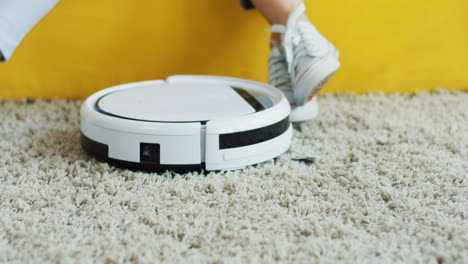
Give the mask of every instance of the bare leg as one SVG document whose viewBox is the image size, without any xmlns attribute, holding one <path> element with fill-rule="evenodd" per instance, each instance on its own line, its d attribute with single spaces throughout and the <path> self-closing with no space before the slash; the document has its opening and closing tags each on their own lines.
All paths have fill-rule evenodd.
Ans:
<svg viewBox="0 0 468 264">
<path fill-rule="evenodd" d="M 289 15 L 302 0 L 251 0 L 256 9 L 260 12 L 271 25 L 276 24 L 286 24 Z M 303 20 L 307 20 L 307 18 L 304 14 L 301 18 Z"/>
<path fill-rule="evenodd" d="M 263 15 L 270 25 L 278 24 L 285 25 L 287 21 L 289 15 L 294 9 L 301 0 L 251 0 L 256 9 Z M 275 41 L 280 41 L 280 34 L 273 33 L 271 38 Z M 308 21 L 307 17 L 303 14 L 299 19 L 300 20 Z"/>
</svg>

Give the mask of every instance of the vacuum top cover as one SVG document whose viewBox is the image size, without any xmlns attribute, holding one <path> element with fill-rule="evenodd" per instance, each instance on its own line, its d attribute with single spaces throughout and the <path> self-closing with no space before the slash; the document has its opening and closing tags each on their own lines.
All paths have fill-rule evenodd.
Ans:
<svg viewBox="0 0 468 264">
<path fill-rule="evenodd" d="M 96 102 L 96 107 L 101 111 L 114 116 L 129 119 L 151 121 L 174 122 L 188 122 L 209 120 L 226 118 L 250 114 L 256 111 L 236 90 L 229 86 L 224 84 L 197 84 L 175 83 L 166 83 L 161 85 L 147 84 L 149 85 L 116 91 L 105 95 Z"/>
</svg>

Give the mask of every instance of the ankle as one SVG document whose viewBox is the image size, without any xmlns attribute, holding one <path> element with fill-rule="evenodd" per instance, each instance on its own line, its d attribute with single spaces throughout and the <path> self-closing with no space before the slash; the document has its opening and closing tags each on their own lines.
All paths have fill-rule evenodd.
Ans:
<svg viewBox="0 0 468 264">
<path fill-rule="evenodd" d="M 273 25 L 275 24 L 286 25 L 291 13 L 298 7 L 298 5 L 302 3 L 302 1 L 300 0 L 295 0 L 291 1 L 285 1 L 282 7 L 278 9 L 276 15 L 271 18 L 269 22 Z M 309 21 L 306 15 L 303 13 L 298 19 L 297 21 L 303 21 L 307 22 Z"/>
</svg>

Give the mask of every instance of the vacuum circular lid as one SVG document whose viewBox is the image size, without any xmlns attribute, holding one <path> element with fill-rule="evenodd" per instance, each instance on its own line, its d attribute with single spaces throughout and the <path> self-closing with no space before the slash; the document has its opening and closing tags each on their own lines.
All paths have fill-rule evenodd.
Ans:
<svg viewBox="0 0 468 264">
<path fill-rule="evenodd" d="M 235 116 L 245 115 L 257 112 L 236 90 L 225 84 L 208 84 L 172 83 L 165 83 L 163 84 L 148 84 L 130 89 L 126 89 L 107 94 L 100 98 L 96 103 L 96 107 L 103 112 L 113 115 L 117 117 L 148 121 L 183 122 L 204 121 Z"/>
</svg>

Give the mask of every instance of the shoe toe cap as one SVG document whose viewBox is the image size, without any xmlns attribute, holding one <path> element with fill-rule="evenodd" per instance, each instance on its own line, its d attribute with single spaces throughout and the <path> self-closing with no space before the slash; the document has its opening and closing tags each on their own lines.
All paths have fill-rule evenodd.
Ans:
<svg viewBox="0 0 468 264">
<path fill-rule="evenodd" d="M 293 107 L 290 114 L 290 121 L 293 122 L 301 122 L 315 119 L 318 116 L 319 112 L 319 106 L 317 102 L 316 98 L 315 98 L 301 106 Z"/>
</svg>

